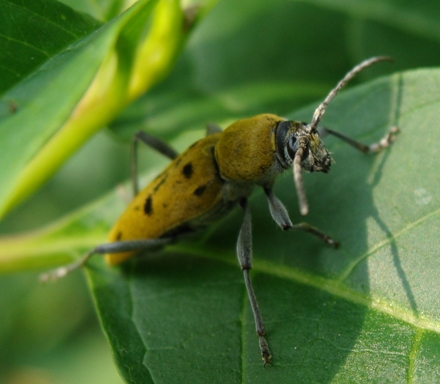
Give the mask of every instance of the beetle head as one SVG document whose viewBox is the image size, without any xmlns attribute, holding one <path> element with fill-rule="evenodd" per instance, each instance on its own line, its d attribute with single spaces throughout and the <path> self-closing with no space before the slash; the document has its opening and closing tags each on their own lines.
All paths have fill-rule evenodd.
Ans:
<svg viewBox="0 0 440 384">
<path fill-rule="evenodd" d="M 358 73 L 375 63 L 382 61 L 390 61 L 390 57 L 373 57 L 362 62 L 349 71 L 339 83 L 332 89 L 324 100 L 315 111 L 310 124 L 291 121 L 280 121 L 276 130 L 276 137 L 277 155 L 280 162 L 284 168 L 287 168 L 286 164 L 293 167 L 294 180 L 298 195 L 301 215 L 306 215 L 309 211 L 301 174 L 302 169 L 310 172 L 317 171 L 326 172 L 329 170 L 332 160 L 329 153 L 322 142 L 317 131 L 319 122 L 324 114 L 328 105 L 343 87 Z"/>
<path fill-rule="evenodd" d="M 280 121 L 276 130 L 276 142 L 278 158 L 283 166 L 287 168 L 293 165 L 295 157 L 299 156 L 298 161 L 302 169 L 308 172 L 328 172 L 332 163 L 332 159 L 329 153 L 321 139 L 317 131 L 312 131 L 309 124 L 295 121 Z"/>
<path fill-rule="evenodd" d="M 317 131 L 312 129 L 310 124 L 293 121 L 280 121 L 275 131 L 277 155 L 278 159 L 284 168 L 293 167 L 294 180 L 298 196 L 301 214 L 306 215 L 308 212 L 308 206 L 302 179 L 301 171 L 314 172 L 314 171 L 328 173 L 333 160 L 328 152 Z"/>
</svg>

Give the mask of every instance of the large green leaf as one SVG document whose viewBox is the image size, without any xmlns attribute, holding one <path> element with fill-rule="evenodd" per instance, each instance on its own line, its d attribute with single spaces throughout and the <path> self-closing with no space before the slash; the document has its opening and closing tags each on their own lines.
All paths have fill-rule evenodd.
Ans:
<svg viewBox="0 0 440 384">
<path fill-rule="evenodd" d="M 398 125 L 402 132 L 393 146 L 380 154 L 365 156 L 333 138 L 326 140 L 336 162 L 328 175 L 316 174 L 306 175 L 305 182 L 311 210 L 306 220 L 342 242 L 339 250 L 329 249 L 313 237 L 300 233 L 286 233 L 279 230 L 270 218 L 263 194 L 257 192 L 251 202 L 253 212 L 254 258 L 253 282 L 266 325 L 274 366 L 263 368 L 242 276 L 234 252 L 241 216 L 237 211 L 197 237 L 129 262 L 121 268 L 108 268 L 98 256 L 87 270 L 98 312 L 123 377 L 130 383 L 229 382 L 407 382 L 437 382 L 440 362 L 436 357 L 440 351 L 439 327 L 440 311 L 436 242 L 438 222 L 439 200 L 435 193 L 440 185 L 436 176 L 437 130 L 433 129 L 439 108 L 440 70 L 420 70 L 387 77 L 343 93 L 328 108 L 324 124 L 366 142 L 377 140 L 393 125 Z M 121 208 L 121 198 L 114 194 L 31 239 L 33 256 L 47 255 L 47 244 L 52 244 L 52 262 L 73 248 L 84 249 L 105 238 L 105 231 Z M 291 176 L 280 179 L 275 191 L 289 208 L 293 221 L 300 220 Z M 309 120 L 313 107 L 290 114 L 291 119 Z M 25 249 L 26 243 L 23 238 L 20 245 Z"/>
<path fill-rule="evenodd" d="M 264 197 L 261 193 L 253 200 L 255 268 L 252 275 L 272 350 L 274 366 L 263 369 L 252 317 L 240 271 L 234 256 L 234 248 L 241 216 L 236 214 L 223 221 L 195 247 L 189 241 L 156 254 L 134 261 L 120 270 L 111 270 L 98 263 L 89 269 L 89 275 L 102 323 L 112 346 L 120 369 L 127 382 L 177 383 L 182 382 L 365 382 L 435 382 L 439 380 L 440 324 L 440 288 L 437 277 L 437 238 L 439 200 L 435 192 L 440 187 L 436 172 L 437 154 L 435 125 L 439 108 L 440 70 L 421 70 L 385 78 L 341 95 L 328 109 L 325 124 L 368 143 L 379 138 L 393 125 L 397 123 L 402 133 L 392 148 L 376 156 L 365 156 L 333 139 L 328 140 L 336 163 L 329 175 L 313 174 L 305 179 L 311 210 L 307 220 L 342 241 L 341 249 L 337 251 L 327 248 L 314 238 L 300 233 L 283 233 L 275 228 L 264 205 Z M 291 177 L 278 183 L 277 191 L 290 208 L 295 221 L 299 221 Z M 302 120 L 310 118 L 312 110 L 308 109 L 291 115 Z"/>
<path fill-rule="evenodd" d="M 22 48 L 6 52 L 5 56 L 19 57 L 23 55 L 32 56 L 31 49 L 46 50 L 45 55 L 37 59 L 35 65 L 17 69 L 20 75 L 10 89 L 2 95 L 3 111 L 0 121 L 0 139 L 2 146 L 0 165 L 2 169 L 0 188 L 0 217 L 26 198 L 60 167 L 63 162 L 83 143 L 112 119 L 128 104 L 166 76 L 198 14 L 194 14 L 192 20 L 188 21 L 177 0 L 141 0 L 123 13 L 98 28 L 99 23 L 81 15 L 63 5 L 46 0 L 39 0 L 38 6 L 29 4 L 7 8 L 9 18 L 17 19 L 19 23 L 27 19 L 21 14 L 25 12 L 31 23 L 25 27 L 9 22 L 2 26 L 8 33 L 6 37 L 11 41 L 15 35 L 20 35 Z M 48 32 L 50 37 L 46 41 L 39 34 L 36 39 L 33 34 L 40 27 Z M 57 28 L 63 30 L 67 37 L 54 37 Z M 19 65 L 9 58 L 5 65 L 10 65 L 13 69 Z M 3 89 L 10 84 L 5 76 Z M 203 3 L 199 10 L 205 9 Z"/>
</svg>

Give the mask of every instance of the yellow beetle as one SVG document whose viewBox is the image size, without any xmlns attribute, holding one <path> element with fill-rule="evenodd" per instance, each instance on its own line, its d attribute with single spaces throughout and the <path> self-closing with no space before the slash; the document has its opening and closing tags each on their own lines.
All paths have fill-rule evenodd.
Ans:
<svg viewBox="0 0 440 384">
<path fill-rule="evenodd" d="M 119 264 L 142 250 L 155 249 L 175 241 L 186 234 L 207 225 L 221 217 L 238 204 L 244 211 L 244 218 L 237 242 L 237 256 L 244 278 L 254 316 L 263 364 L 271 364 L 271 355 L 265 336 L 265 329 L 249 275 L 252 264 L 251 218 L 247 200 L 255 185 L 262 186 L 268 199 L 270 212 L 275 222 L 284 230 L 294 229 L 312 233 L 328 244 L 337 247 L 338 243 L 329 236 L 306 223 L 293 225 L 285 207 L 272 191 L 275 177 L 292 166 L 301 214 L 306 215 L 309 209 L 302 181 L 301 171 L 316 172 L 328 172 L 333 161 L 320 138 L 320 133 L 333 134 L 363 152 L 376 152 L 388 146 L 394 139 L 398 128 L 393 128 L 380 142 L 368 146 L 357 142 L 337 132 L 318 126 L 328 104 L 353 76 L 365 68 L 379 61 L 390 60 L 386 57 L 373 57 L 354 67 L 338 84 L 316 110 L 310 124 L 288 120 L 272 114 L 263 114 L 237 121 L 223 131 L 212 124 L 208 128 L 208 135 L 191 146 L 180 156 L 165 143 L 140 131 L 135 135 L 133 155 L 136 156 L 137 142 L 141 141 L 172 159 L 172 163 L 138 194 L 135 156 L 132 169 L 135 197 L 110 232 L 109 243 L 98 246 L 87 253 L 78 261 L 43 276 L 43 280 L 58 278 L 83 265 L 92 254 L 106 254 L 106 260 L 109 265 Z"/>
</svg>

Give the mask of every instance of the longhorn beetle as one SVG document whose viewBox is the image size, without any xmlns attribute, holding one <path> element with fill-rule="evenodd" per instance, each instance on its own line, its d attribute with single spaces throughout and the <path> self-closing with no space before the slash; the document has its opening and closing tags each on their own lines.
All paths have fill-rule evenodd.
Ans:
<svg viewBox="0 0 440 384">
<path fill-rule="evenodd" d="M 361 62 L 346 74 L 315 111 L 311 123 L 290 121 L 272 114 L 262 114 L 235 122 L 223 131 L 215 125 L 209 125 L 206 137 L 196 142 L 180 155 L 165 143 L 141 131 L 135 134 L 133 142 L 132 177 L 135 197 L 110 232 L 109 243 L 100 245 L 86 253 L 76 262 L 59 268 L 42 276 L 43 280 L 59 278 L 83 265 L 94 254 L 106 254 L 106 262 L 110 265 L 119 264 L 140 251 L 155 249 L 176 241 L 187 233 L 208 225 L 221 217 L 237 205 L 244 211 L 244 219 L 238 236 L 237 253 L 253 313 L 262 357 L 264 365 L 271 364 L 271 355 L 266 338 L 266 333 L 249 274 L 252 267 L 251 234 L 251 216 L 247 200 L 255 185 L 262 186 L 267 197 L 272 218 L 284 230 L 297 230 L 311 233 L 333 247 L 339 246 L 332 238 L 306 223 L 292 224 L 286 209 L 280 200 L 273 194 L 272 190 L 276 176 L 289 168 L 293 168 L 293 176 L 299 202 L 300 213 L 305 216 L 308 212 L 308 205 L 302 179 L 302 170 L 309 172 L 328 172 L 332 163 L 332 159 L 319 134 L 333 134 L 364 153 L 377 152 L 389 146 L 394 140 L 398 130 L 395 126 L 377 143 L 365 145 L 328 128 L 317 127 L 329 103 L 346 84 L 359 72 L 377 62 L 391 59 L 387 57 L 374 57 Z M 172 160 L 169 166 L 138 194 L 136 153 L 138 141 L 144 142 Z"/>
</svg>

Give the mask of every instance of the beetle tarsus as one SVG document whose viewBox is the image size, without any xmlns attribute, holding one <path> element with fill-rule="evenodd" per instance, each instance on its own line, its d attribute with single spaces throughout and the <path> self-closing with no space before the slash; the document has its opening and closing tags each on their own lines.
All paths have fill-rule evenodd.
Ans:
<svg viewBox="0 0 440 384">
<path fill-rule="evenodd" d="M 369 153 L 377 153 L 390 146 L 395 140 L 399 131 L 399 127 L 393 126 L 387 133 L 384 137 L 377 142 L 367 145 L 349 137 L 337 131 L 324 127 L 320 127 L 320 131 L 324 134 L 330 134 L 344 141 L 356 149 L 366 154 Z"/>
<path fill-rule="evenodd" d="M 374 153 L 379 152 L 384 149 L 389 147 L 395 140 L 398 133 L 399 133 L 399 129 L 397 126 L 393 126 L 389 131 L 382 139 L 375 143 L 369 145 L 369 151 L 367 152 L 372 152 Z"/>
<path fill-rule="evenodd" d="M 307 232 L 317 237 L 324 242 L 329 245 L 335 248 L 338 248 L 340 244 L 338 241 L 336 241 L 330 236 L 322 232 L 316 228 L 305 222 L 304 222 L 297 224 L 293 225 L 291 229 L 300 231 Z"/>
<path fill-rule="evenodd" d="M 264 362 L 264 367 L 269 364 L 269 365 L 273 365 L 271 361 L 271 357 L 272 357 L 269 349 L 268 344 L 264 336 L 265 335 L 259 335 L 259 342 L 261 353 L 262 359 Z"/>
<path fill-rule="evenodd" d="M 40 275 L 39 280 L 44 283 L 50 281 L 56 281 L 64 277 L 70 273 L 82 267 L 93 254 L 96 253 L 96 249 L 93 250 L 86 253 L 78 260 L 66 265 L 57 268 L 53 270 L 46 273 Z"/>
</svg>

